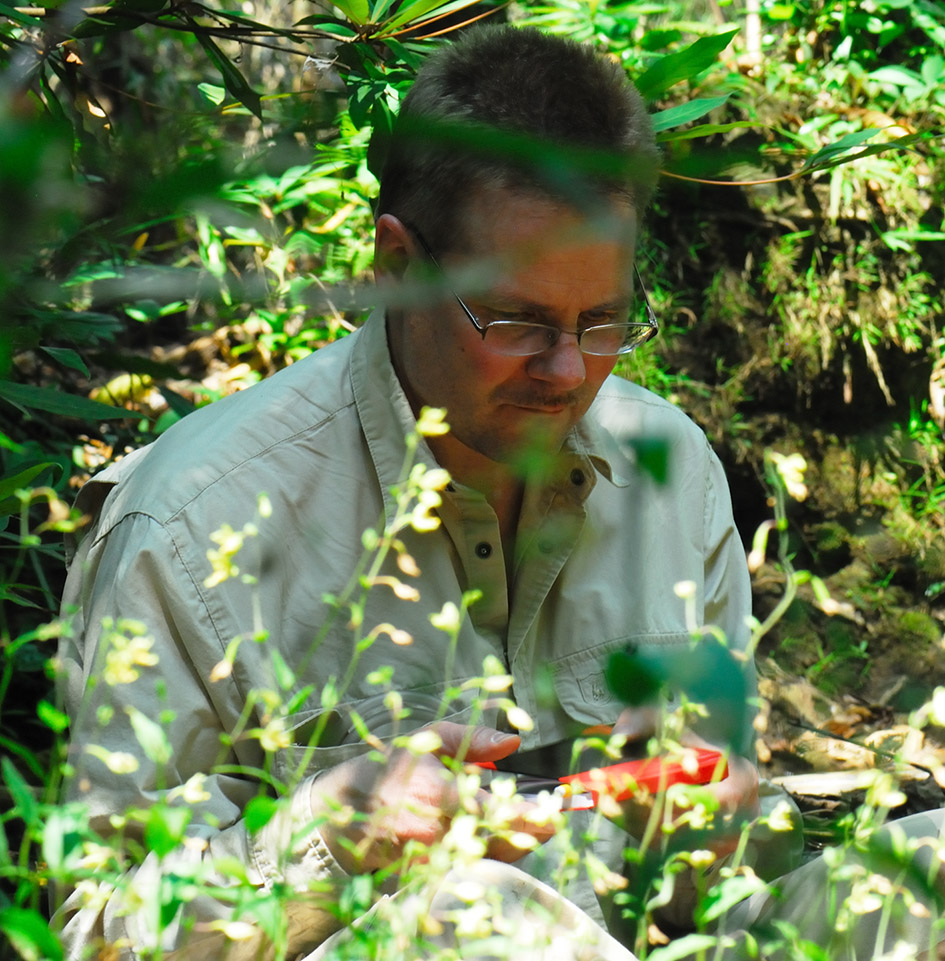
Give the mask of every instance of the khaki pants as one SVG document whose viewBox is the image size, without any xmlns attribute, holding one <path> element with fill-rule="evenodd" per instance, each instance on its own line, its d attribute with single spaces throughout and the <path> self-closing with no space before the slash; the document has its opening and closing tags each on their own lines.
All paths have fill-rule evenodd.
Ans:
<svg viewBox="0 0 945 961">
<path fill-rule="evenodd" d="M 921 956 L 936 957 L 936 945 L 945 939 L 945 927 L 938 925 L 936 905 L 925 889 L 927 878 L 945 895 L 938 844 L 945 811 L 937 810 L 891 822 L 879 836 L 895 847 L 912 851 L 908 872 L 891 860 L 877 861 L 847 854 L 839 864 L 832 858 L 819 858 L 774 882 L 771 891 L 751 896 L 726 913 L 714 933 L 724 940 L 724 950 L 709 949 L 706 957 L 735 961 L 756 957 L 771 961 L 792 956 L 783 934 L 817 945 L 831 961 L 906 961 Z M 336 933 L 303 961 L 368 961 L 473 961 L 636 961 L 636 956 L 567 899 L 512 865 L 487 860 L 448 874 L 432 892 L 402 890 L 380 902 L 356 924 Z M 760 944 L 760 954 L 753 952 L 748 931 Z"/>
</svg>

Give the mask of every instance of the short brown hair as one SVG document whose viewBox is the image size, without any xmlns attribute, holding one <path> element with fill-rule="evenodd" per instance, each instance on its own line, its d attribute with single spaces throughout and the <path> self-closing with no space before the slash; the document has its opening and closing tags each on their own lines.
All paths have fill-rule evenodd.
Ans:
<svg viewBox="0 0 945 961">
<path fill-rule="evenodd" d="M 376 214 L 390 213 L 420 229 L 438 252 L 452 247 L 465 200 L 481 187 L 494 186 L 531 191 L 578 206 L 581 202 L 607 200 L 616 195 L 628 200 L 641 218 L 650 198 L 657 176 L 659 153 L 645 104 L 619 64 L 584 45 L 532 29 L 504 25 L 473 28 L 461 40 L 431 53 L 405 98 L 389 141 Z"/>
</svg>

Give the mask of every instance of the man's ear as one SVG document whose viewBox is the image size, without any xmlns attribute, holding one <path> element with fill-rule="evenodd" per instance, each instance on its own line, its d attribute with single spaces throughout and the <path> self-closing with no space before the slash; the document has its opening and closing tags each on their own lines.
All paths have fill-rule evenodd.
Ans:
<svg viewBox="0 0 945 961">
<path fill-rule="evenodd" d="M 395 215 L 384 213 L 377 219 L 375 227 L 374 272 L 376 281 L 391 280 L 398 281 L 402 279 L 411 258 L 416 253 L 416 245 L 408 228 Z"/>
</svg>

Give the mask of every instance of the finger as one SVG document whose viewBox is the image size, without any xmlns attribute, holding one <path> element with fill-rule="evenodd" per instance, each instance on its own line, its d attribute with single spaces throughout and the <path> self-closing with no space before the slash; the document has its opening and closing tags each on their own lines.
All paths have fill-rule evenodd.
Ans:
<svg viewBox="0 0 945 961">
<path fill-rule="evenodd" d="M 656 732 L 658 713 L 655 708 L 631 708 L 624 709 L 619 716 L 613 728 L 613 734 L 624 735 L 628 741 L 637 741 L 647 739 L 653 736 Z"/>
<path fill-rule="evenodd" d="M 744 758 L 735 756 L 729 759 L 729 772 L 727 777 L 711 787 L 717 798 L 723 813 L 730 815 L 739 813 L 753 817 L 760 812 L 760 803 L 758 794 L 759 778 L 758 771 L 752 763 Z"/>
<path fill-rule="evenodd" d="M 435 729 L 441 740 L 442 746 L 439 753 L 473 762 L 500 760 L 514 752 L 520 746 L 521 740 L 519 736 L 482 726 L 470 726 L 445 721 L 435 725 Z"/>
<path fill-rule="evenodd" d="M 538 806 L 527 801 L 523 801 L 516 805 L 504 826 L 505 830 L 487 840 L 487 857 L 510 863 L 516 861 L 535 847 L 532 843 L 522 844 L 523 838 L 531 837 L 540 845 L 549 840 L 555 832 L 554 824 L 550 818 L 535 819 L 539 810 Z"/>
</svg>

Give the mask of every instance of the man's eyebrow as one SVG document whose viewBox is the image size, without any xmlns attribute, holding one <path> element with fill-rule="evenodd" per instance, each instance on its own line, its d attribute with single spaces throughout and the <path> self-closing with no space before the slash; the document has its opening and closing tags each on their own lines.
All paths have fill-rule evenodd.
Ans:
<svg viewBox="0 0 945 961">
<path fill-rule="evenodd" d="M 528 298 L 510 294 L 506 294 L 500 291 L 494 291 L 487 295 L 483 295 L 482 299 L 469 298 L 479 305 L 485 308 L 492 308 L 505 312 L 521 311 L 542 316 L 552 316 L 554 312 L 549 305 L 534 301 Z M 584 308 L 583 313 L 587 313 L 628 310 L 634 301 L 631 293 L 620 297 Z"/>
</svg>

